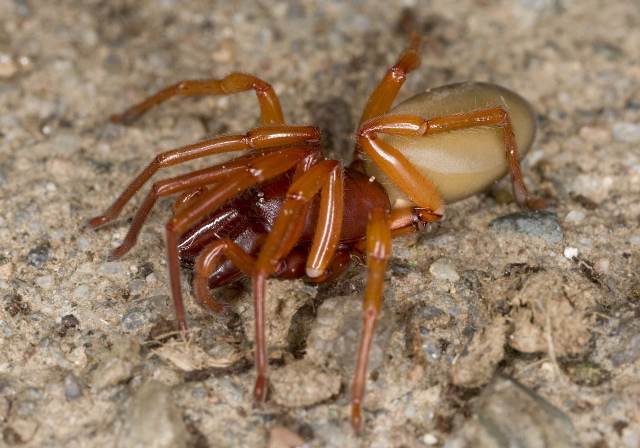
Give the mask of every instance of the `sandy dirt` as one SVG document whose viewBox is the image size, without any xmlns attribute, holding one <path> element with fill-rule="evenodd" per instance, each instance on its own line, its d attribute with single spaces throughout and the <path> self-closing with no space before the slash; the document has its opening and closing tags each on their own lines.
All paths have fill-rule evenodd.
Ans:
<svg viewBox="0 0 640 448">
<path fill-rule="evenodd" d="M 0 326 L 0 445 L 35 447 L 429 447 L 579 446 L 596 448 L 640 446 L 640 36 L 639 2 L 569 1 L 310 1 L 292 2 L 133 0 L 48 2 L 33 0 L 0 1 Z M 242 133 L 258 124 L 255 95 L 173 100 L 129 126 L 108 123 L 108 116 L 183 78 L 220 78 L 235 70 L 256 74 L 274 85 L 289 123 L 321 125 L 328 156 L 348 161 L 356 124 L 368 94 L 399 54 L 413 28 L 424 36 L 423 65 L 408 78 L 398 100 L 432 87 L 467 80 L 495 82 L 515 90 L 531 102 L 539 118 L 539 135 L 523 167 L 531 194 L 552 204 L 544 213 L 523 212 L 513 203 L 508 180 L 499 181 L 490 191 L 449 206 L 445 219 L 422 234 L 396 240 L 385 284 L 383 315 L 372 347 L 362 434 L 356 437 L 350 426 L 350 386 L 361 323 L 360 310 L 367 269 L 356 263 L 335 283 L 316 286 L 300 280 L 269 282 L 269 335 L 272 383 L 265 405 L 253 407 L 253 312 L 250 292 L 232 288 L 215 293 L 234 304 L 235 319 L 211 317 L 193 303 L 187 275 L 183 275 L 190 324 L 198 330 L 189 345 L 177 339 L 153 339 L 173 329 L 164 246 L 164 226 L 173 203 L 160 200 L 133 250 L 119 261 L 108 262 L 109 252 L 121 242 L 142 195 L 138 195 L 113 224 L 93 232 L 81 229 L 86 220 L 104 211 L 130 181 L 157 153 L 219 134 Z M 166 171 L 160 178 L 214 163 L 203 161 Z"/>
</svg>

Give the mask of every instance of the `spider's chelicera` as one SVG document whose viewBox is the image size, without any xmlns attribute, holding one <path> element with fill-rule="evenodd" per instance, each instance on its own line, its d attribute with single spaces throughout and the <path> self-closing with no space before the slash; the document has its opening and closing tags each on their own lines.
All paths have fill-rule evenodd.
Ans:
<svg viewBox="0 0 640 448">
<path fill-rule="evenodd" d="M 385 271 L 393 237 L 413 233 L 443 216 L 445 204 L 478 193 L 509 171 L 517 203 L 534 209 L 544 206 L 544 201 L 530 201 L 522 179 L 519 158 L 530 148 L 535 132 L 535 119 L 529 104 L 517 94 L 496 85 L 480 83 L 455 84 L 424 92 L 389 110 L 408 73 L 419 67 L 420 38 L 414 34 L 396 64 L 390 68 L 368 100 L 359 124 L 353 162 L 347 168 L 337 161 L 324 158 L 320 148 L 320 132 L 317 127 L 285 125 L 279 100 L 269 83 L 245 73 L 233 73 L 220 80 L 195 80 L 181 82 L 162 91 L 111 119 L 128 125 L 154 106 L 174 96 L 225 95 L 254 90 L 260 103 L 260 126 L 244 134 L 218 137 L 159 154 L 122 193 L 105 214 L 91 219 L 86 226 L 93 229 L 115 219 L 129 200 L 160 168 L 215 154 L 244 150 L 246 154 L 228 162 L 156 182 L 137 212 L 123 243 L 110 254 L 112 259 L 120 258 L 133 247 L 144 221 L 158 198 L 180 193 L 166 227 L 167 256 L 175 314 L 179 328 L 186 335 L 188 329 L 180 285 L 180 265 L 194 269 L 194 295 L 201 306 L 214 313 L 229 313 L 229 306 L 211 296 L 210 290 L 248 277 L 252 279 L 255 311 L 255 362 L 257 374 L 254 396 L 257 403 L 264 401 L 267 371 L 264 311 L 267 277 L 294 278 L 305 276 L 316 282 L 333 280 L 346 269 L 352 255 L 366 261 L 369 273 L 364 302 L 364 325 L 352 391 L 352 426 L 359 431 L 369 350 L 381 304 Z"/>
</svg>

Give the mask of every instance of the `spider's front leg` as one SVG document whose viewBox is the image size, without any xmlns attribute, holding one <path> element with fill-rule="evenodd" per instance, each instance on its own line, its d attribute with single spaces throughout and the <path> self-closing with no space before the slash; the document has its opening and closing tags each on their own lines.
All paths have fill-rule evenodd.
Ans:
<svg viewBox="0 0 640 448">
<path fill-rule="evenodd" d="M 232 73 L 222 79 L 194 80 L 182 81 L 155 94 L 136 105 L 131 107 L 121 114 L 112 115 L 109 120 L 115 123 L 130 124 L 150 109 L 174 96 L 181 96 L 185 97 L 211 95 L 227 95 L 254 90 L 258 99 L 260 107 L 260 121 L 261 125 L 284 124 L 284 119 L 280 103 L 271 85 L 261 79 L 245 73 Z"/>
<path fill-rule="evenodd" d="M 188 328 L 186 320 L 186 314 L 182 297 L 180 282 L 180 270 L 179 245 L 180 236 L 192 226 L 229 199 L 255 184 L 282 174 L 298 165 L 305 165 L 305 160 L 309 158 L 317 161 L 318 155 L 318 148 L 314 146 L 283 149 L 263 155 L 243 164 L 242 169 L 234 171 L 234 175 L 223 182 L 219 182 L 214 188 L 204 191 L 190 202 L 179 209 L 166 226 L 169 275 L 176 319 L 180 330 L 186 332 Z M 180 185 L 188 189 L 198 186 L 199 178 L 194 176 L 196 183 L 189 185 Z"/>
<path fill-rule="evenodd" d="M 336 252 L 340 236 L 343 216 L 343 176 L 342 165 L 334 160 L 323 160 L 313 166 L 293 183 L 287 193 L 285 201 L 259 254 L 252 274 L 255 315 L 255 360 L 257 377 L 254 389 L 254 397 L 257 404 L 264 400 L 267 383 L 267 359 L 265 333 L 265 319 L 266 279 L 275 272 L 281 259 L 290 252 L 300 238 L 310 202 L 319 191 L 321 191 L 320 211 L 307 265 L 307 272 L 319 277 L 324 273 Z"/>
<path fill-rule="evenodd" d="M 364 396 L 367 368 L 369 353 L 381 307 L 387 261 L 391 252 L 391 236 L 389 219 L 387 210 L 376 208 L 369 213 L 366 237 L 366 256 L 369 276 L 368 277 L 363 310 L 364 323 L 352 389 L 352 425 L 355 431 L 359 432 L 362 423 L 361 406 Z"/>
<path fill-rule="evenodd" d="M 320 138 L 319 129 L 309 126 L 285 126 L 281 105 L 271 85 L 256 77 L 245 73 L 233 73 L 221 79 L 183 81 L 167 88 L 131 107 L 121 114 L 111 115 L 110 120 L 115 123 L 130 124 L 150 109 L 174 96 L 229 95 L 254 90 L 259 101 L 261 126 L 243 135 L 232 135 L 210 139 L 158 154 L 150 164 L 139 174 L 108 209 L 104 214 L 90 219 L 84 227 L 93 228 L 101 226 L 115 219 L 129 200 L 159 169 L 183 163 L 187 161 L 212 155 L 237 151 L 273 148 L 283 146 L 317 142 Z"/>
<path fill-rule="evenodd" d="M 103 225 L 115 219 L 129 200 L 159 169 L 183 163 L 192 160 L 212 155 L 238 151 L 247 151 L 255 149 L 266 149 L 301 144 L 318 142 L 320 138 L 320 132 L 318 128 L 311 126 L 297 126 L 275 125 L 256 128 L 244 134 L 218 137 L 158 154 L 154 159 L 131 183 L 108 209 L 104 214 L 93 218 L 87 222 L 86 227 L 92 229 Z"/>
</svg>

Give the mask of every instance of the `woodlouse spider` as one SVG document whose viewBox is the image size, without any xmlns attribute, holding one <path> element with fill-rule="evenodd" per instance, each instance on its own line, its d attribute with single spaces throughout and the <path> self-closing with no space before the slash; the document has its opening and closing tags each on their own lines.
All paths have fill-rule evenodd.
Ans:
<svg viewBox="0 0 640 448">
<path fill-rule="evenodd" d="M 110 117 L 112 122 L 130 124 L 152 107 L 174 96 L 225 95 L 254 90 L 260 104 L 260 126 L 244 134 L 218 137 L 159 154 L 124 191 L 104 214 L 91 219 L 86 225 L 92 229 L 114 220 L 129 200 L 159 169 L 210 155 L 242 150 L 246 154 L 221 164 L 156 182 L 135 215 L 124 242 L 112 252 L 111 259 L 119 259 L 133 247 L 144 221 L 158 198 L 180 193 L 166 227 L 167 256 L 175 316 L 180 330 L 186 335 L 188 329 L 180 284 L 180 265 L 194 270 L 194 295 L 200 305 L 215 314 L 229 313 L 229 306 L 211 296 L 210 290 L 248 277 L 252 278 L 255 313 L 255 401 L 260 404 L 265 397 L 267 370 L 264 312 L 267 277 L 294 278 L 305 276 L 317 283 L 334 279 L 346 269 L 352 255 L 366 261 L 369 273 L 364 302 L 364 325 L 352 390 L 352 426 L 359 431 L 369 349 L 380 309 L 386 267 L 392 238 L 420 231 L 425 224 L 442 218 L 446 202 L 460 200 L 486 188 L 509 171 L 517 204 L 532 208 L 544 207 L 543 201 L 531 201 L 524 186 L 519 159 L 532 144 L 535 132 L 535 117 L 528 103 L 517 94 L 499 86 L 482 83 L 454 84 L 421 93 L 389 110 L 408 73 L 419 67 L 421 39 L 414 34 L 396 64 L 390 68 L 369 98 L 359 123 L 353 163 L 348 167 L 323 157 L 319 143 L 321 136 L 318 127 L 285 125 L 279 100 L 269 83 L 245 73 L 233 73 L 220 80 L 190 80 L 168 87 L 121 114 Z"/>
</svg>

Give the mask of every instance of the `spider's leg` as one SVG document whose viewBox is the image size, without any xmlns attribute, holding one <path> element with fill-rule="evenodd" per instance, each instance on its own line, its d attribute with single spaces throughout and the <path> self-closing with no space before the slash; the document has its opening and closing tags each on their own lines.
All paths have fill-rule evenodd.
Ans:
<svg viewBox="0 0 640 448">
<path fill-rule="evenodd" d="M 418 68 L 420 64 L 420 55 L 421 39 L 420 35 L 416 33 L 412 33 L 407 46 L 394 66 L 389 69 L 369 98 L 359 122 L 359 126 L 371 119 L 385 114 L 388 112 L 400 89 L 406 79 L 408 73 Z M 354 166 L 359 166 L 362 155 L 362 150 L 357 144 L 353 154 Z"/>
<path fill-rule="evenodd" d="M 246 169 L 247 164 L 252 160 L 267 154 L 284 153 L 287 149 L 277 148 L 279 149 L 265 150 L 260 153 L 251 153 L 243 157 L 237 158 L 222 164 L 162 180 L 154 183 L 147 196 L 135 215 L 127 233 L 121 245 L 114 249 L 109 258 L 113 260 L 121 258 L 135 245 L 139 233 L 147 217 L 158 198 L 172 195 L 183 191 L 187 192 L 177 200 L 174 206 L 174 215 L 178 214 L 189 207 L 194 201 L 205 193 L 204 187 L 224 181 Z"/>
<path fill-rule="evenodd" d="M 444 212 L 444 200 L 432 183 L 428 180 L 396 149 L 379 138 L 377 134 L 411 136 L 426 136 L 477 127 L 494 126 L 501 128 L 515 199 L 518 204 L 530 208 L 540 208 L 545 206 L 544 200 L 530 200 L 523 179 L 512 124 L 506 111 L 500 107 L 489 108 L 429 119 L 411 115 L 392 115 L 375 118 L 362 126 L 358 132 L 358 141 L 366 153 L 418 207 L 423 208 L 429 213 L 440 215 Z"/>
<path fill-rule="evenodd" d="M 241 169 L 225 182 L 221 182 L 213 189 L 204 192 L 187 206 L 173 216 L 166 225 L 167 244 L 169 273 L 175 314 L 179 329 L 186 332 L 187 328 L 186 318 L 180 285 L 180 263 L 178 246 L 180 236 L 194 224 L 232 197 L 255 184 L 262 181 L 282 174 L 308 158 L 318 159 L 317 147 L 298 147 L 296 148 L 288 148 L 266 154 L 249 161 Z M 186 188 L 191 188 L 196 185 L 191 185 Z"/>
<path fill-rule="evenodd" d="M 363 314 L 364 318 L 364 323 L 352 391 L 352 425 L 355 431 L 359 431 L 362 423 L 361 406 L 364 395 L 366 380 L 366 372 L 370 348 L 373 337 L 378 316 L 380 312 L 386 266 L 391 250 L 391 236 L 388 217 L 388 211 L 380 208 L 375 208 L 370 213 L 367 225 L 366 244 L 366 254 L 369 273 L 365 295 Z"/>
<path fill-rule="evenodd" d="M 158 154 L 150 164 L 139 174 L 108 209 L 104 214 L 91 219 L 86 223 L 86 228 L 95 228 L 105 224 L 115 219 L 129 200 L 159 169 L 199 158 L 216 154 L 238 151 L 246 151 L 254 149 L 263 149 L 318 141 L 320 137 L 320 130 L 311 126 L 297 126 L 275 125 L 256 128 L 244 134 L 218 137 Z"/>
<path fill-rule="evenodd" d="M 312 199 L 321 189 L 321 203 L 324 209 L 320 214 L 318 224 L 323 242 L 314 242 L 316 257 L 321 262 L 314 267 L 325 269 L 335 253 L 339 239 L 328 235 L 340 235 L 342 222 L 342 196 L 336 195 L 342 189 L 342 165 L 334 160 L 324 160 L 317 163 L 295 181 L 288 190 L 285 201 L 262 248 L 255 265 L 252 276 L 254 290 L 255 322 L 256 365 L 257 377 L 254 389 L 254 398 L 257 403 L 262 403 L 266 389 L 267 363 L 264 307 L 266 296 L 266 279 L 276 271 L 280 260 L 290 252 L 300 238 L 308 209 Z M 329 255 L 319 253 L 320 249 Z"/>
<path fill-rule="evenodd" d="M 210 293 L 208 283 L 208 279 L 219 264 L 222 257 L 226 257 L 240 270 L 249 277 L 252 275 L 255 264 L 255 258 L 249 254 L 234 242 L 227 239 L 221 239 L 209 244 L 199 255 L 194 268 L 195 275 L 193 280 L 194 294 L 201 306 L 217 314 L 229 314 L 230 310 L 228 305 L 218 301 L 213 298 Z"/>
<path fill-rule="evenodd" d="M 161 91 L 125 111 L 121 114 L 111 116 L 110 121 L 118 123 L 130 124 L 151 108 L 176 95 L 184 96 L 227 95 L 254 90 L 257 96 L 260 107 L 260 121 L 261 125 L 284 124 L 283 112 L 279 101 L 271 85 L 260 79 L 251 75 L 243 73 L 232 73 L 220 80 L 211 79 L 207 80 L 189 80 L 180 82 Z"/>
<path fill-rule="evenodd" d="M 387 113 L 406 79 L 408 73 L 418 68 L 420 64 L 420 49 L 422 40 L 419 34 L 412 32 L 407 46 L 394 66 L 388 69 L 385 75 L 369 98 L 360 120 L 360 125 L 369 120 Z"/>
</svg>

